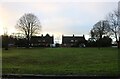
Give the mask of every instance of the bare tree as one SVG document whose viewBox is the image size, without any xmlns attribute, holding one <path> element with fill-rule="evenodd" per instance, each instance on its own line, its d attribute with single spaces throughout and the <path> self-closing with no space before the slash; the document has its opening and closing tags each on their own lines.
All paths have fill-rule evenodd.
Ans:
<svg viewBox="0 0 120 79">
<path fill-rule="evenodd" d="M 116 41 L 118 41 L 119 28 L 120 28 L 118 21 L 118 19 L 119 15 L 117 10 L 114 11 L 110 13 L 109 14 L 107 17 L 107 19 L 109 22 L 111 32 L 111 34 L 112 32 L 115 37 Z"/>
<path fill-rule="evenodd" d="M 118 48 L 120 48 L 120 0 L 118 3 L 118 25 L 119 31 L 118 35 L 119 37 Z"/>
<path fill-rule="evenodd" d="M 4 27 L 4 35 L 2 35 L 2 43 L 3 45 L 2 46 L 6 49 L 4 50 L 8 50 L 8 45 L 9 41 L 8 37 L 9 39 L 8 34 L 8 32 L 7 27 Z"/>
<path fill-rule="evenodd" d="M 23 32 L 27 40 L 27 46 L 29 47 L 31 36 L 35 35 L 33 34 L 38 34 L 39 33 L 41 29 L 41 25 L 39 20 L 38 19 L 34 14 L 30 13 L 26 14 L 24 14 L 18 21 L 16 25 L 16 28 L 20 30 L 22 32 Z"/>
<path fill-rule="evenodd" d="M 109 30 L 109 24 L 107 20 L 103 20 L 98 22 L 93 26 L 93 27 L 90 32 L 91 36 L 95 38 L 100 39 L 104 36 L 102 35 L 108 34 Z"/>
</svg>

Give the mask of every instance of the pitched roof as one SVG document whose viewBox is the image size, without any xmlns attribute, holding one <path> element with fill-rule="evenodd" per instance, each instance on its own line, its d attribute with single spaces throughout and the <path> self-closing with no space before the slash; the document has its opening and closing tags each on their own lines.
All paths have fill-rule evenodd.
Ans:
<svg viewBox="0 0 120 79">
<path fill-rule="evenodd" d="M 62 36 L 62 41 L 63 45 L 65 43 L 71 43 L 72 40 L 74 43 L 75 40 L 80 42 L 84 42 L 85 40 L 84 34 L 83 36 L 76 36 L 72 35 L 74 36 Z"/>
</svg>

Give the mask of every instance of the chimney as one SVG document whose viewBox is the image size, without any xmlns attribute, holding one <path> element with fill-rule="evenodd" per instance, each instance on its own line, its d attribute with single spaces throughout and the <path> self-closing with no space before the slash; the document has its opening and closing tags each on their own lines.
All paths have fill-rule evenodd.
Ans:
<svg viewBox="0 0 120 79">
<path fill-rule="evenodd" d="M 84 34 L 83 37 L 85 37 Z"/>
<path fill-rule="evenodd" d="M 74 38 L 74 33 L 73 36 Z"/>
<path fill-rule="evenodd" d="M 41 36 L 43 37 L 43 33 Z"/>
</svg>

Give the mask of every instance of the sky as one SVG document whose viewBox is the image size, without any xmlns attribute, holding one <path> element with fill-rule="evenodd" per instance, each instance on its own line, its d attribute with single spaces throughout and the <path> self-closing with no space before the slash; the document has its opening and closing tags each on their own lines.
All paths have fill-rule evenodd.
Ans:
<svg viewBox="0 0 120 79">
<path fill-rule="evenodd" d="M 116 9 L 117 9 L 118 5 L 118 0 L 80 0 L 43 0 L 36 1 L 38 0 L 22 0 L 18 1 L 12 0 L 11 1 L 7 0 L 1 0 L 0 5 L 0 34 L 3 34 L 5 30 L 6 32 L 7 30 L 8 34 L 11 34 L 15 32 L 17 33 L 18 32 L 15 28 L 16 23 L 19 19 L 22 16 L 26 13 L 32 13 L 37 16 L 40 21 L 42 27 L 41 32 L 41 34 L 46 35 L 47 33 L 51 35 L 54 35 L 56 43 L 57 41 L 61 43 L 61 39 L 62 35 L 72 35 L 74 34 L 75 36 L 82 35 L 84 34 L 87 40 L 89 36 L 90 29 L 92 29 L 93 25 L 99 21 L 105 19 L 107 14 L 111 12 Z"/>
</svg>

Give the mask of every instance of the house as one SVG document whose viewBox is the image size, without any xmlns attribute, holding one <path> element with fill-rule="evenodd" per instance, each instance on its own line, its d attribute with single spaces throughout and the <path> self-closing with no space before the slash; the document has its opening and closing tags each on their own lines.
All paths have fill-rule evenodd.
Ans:
<svg viewBox="0 0 120 79">
<path fill-rule="evenodd" d="M 84 35 L 82 36 L 73 36 L 75 35 L 71 36 L 66 36 L 62 35 L 62 46 L 67 47 L 85 47 L 86 40 L 85 39 Z"/>
<path fill-rule="evenodd" d="M 50 47 L 50 45 L 54 43 L 54 37 L 49 35 L 50 34 L 46 34 L 46 36 L 40 35 L 42 36 L 32 36 L 31 39 L 31 46 L 36 47 Z"/>
</svg>

